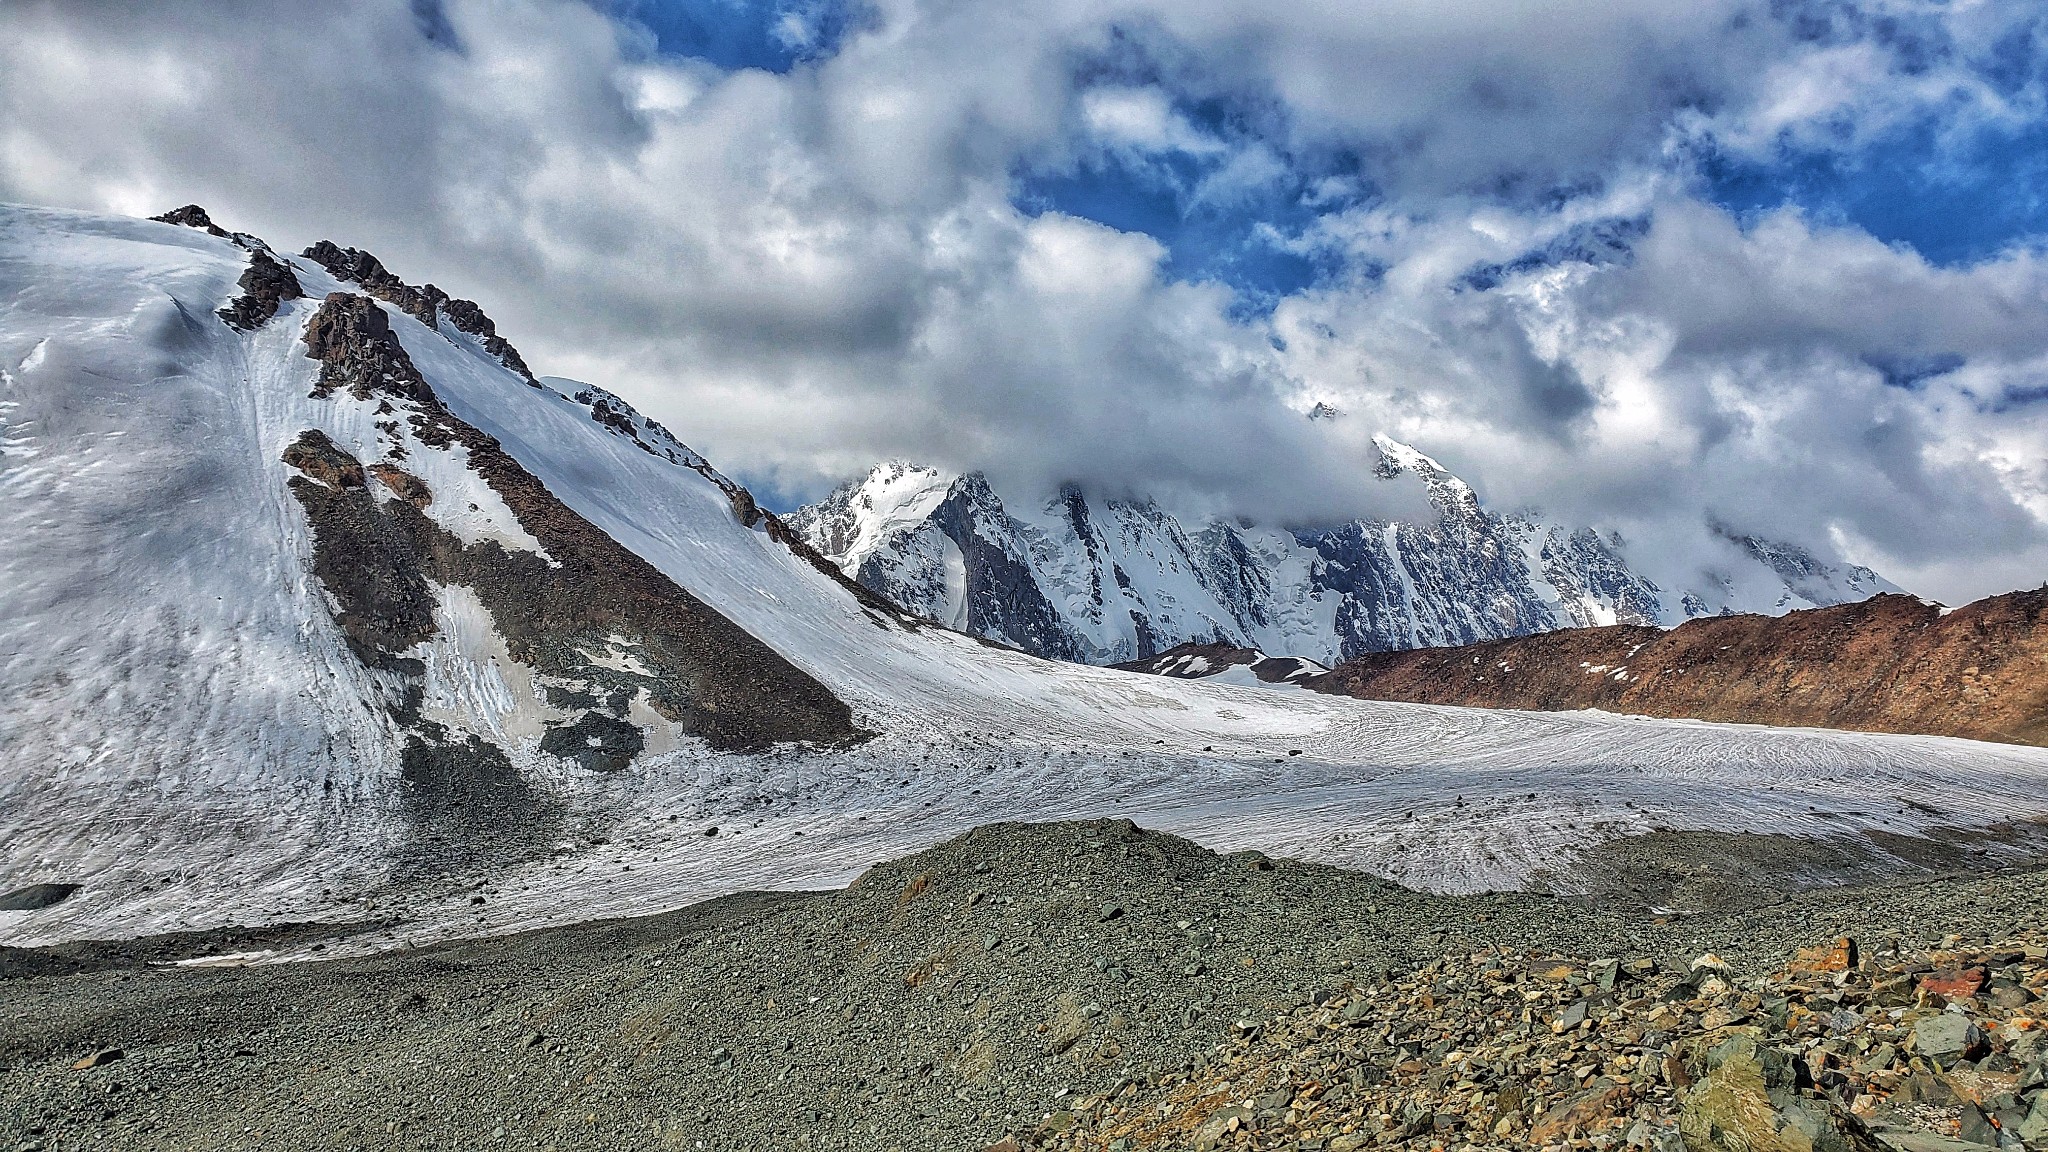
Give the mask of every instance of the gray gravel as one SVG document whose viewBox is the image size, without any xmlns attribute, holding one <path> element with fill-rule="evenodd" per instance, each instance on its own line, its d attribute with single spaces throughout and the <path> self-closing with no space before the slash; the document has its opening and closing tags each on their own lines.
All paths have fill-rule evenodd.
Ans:
<svg viewBox="0 0 2048 1152">
<path fill-rule="evenodd" d="M 990 826 L 871 872 L 843 893 L 742 895 L 660 915 L 320 964 L 243 968 L 97 967 L 88 948 L 66 952 L 69 975 L 30 975 L 0 983 L 0 1148 L 203 1149 L 622 1148 L 958 1150 L 1029 1131 L 1065 1100 L 1200 1063 L 1237 1021 L 1259 1021 L 1358 979 L 1403 972 L 1438 955 L 1493 945 L 1680 959 L 1712 949 L 1740 970 L 1773 967 L 1795 947 L 1843 934 L 1933 942 L 1948 933 L 1993 937 L 2048 918 L 2048 876 L 2025 869 L 1779 896 L 1763 868 L 1728 886 L 1750 905 L 1685 915 L 1530 894 L 1430 897 L 1357 873 L 1239 853 L 1225 856 L 1119 821 Z M 1743 865 L 1723 850 L 1690 890 Z M 129 943 L 117 956 L 164 955 Z"/>
</svg>

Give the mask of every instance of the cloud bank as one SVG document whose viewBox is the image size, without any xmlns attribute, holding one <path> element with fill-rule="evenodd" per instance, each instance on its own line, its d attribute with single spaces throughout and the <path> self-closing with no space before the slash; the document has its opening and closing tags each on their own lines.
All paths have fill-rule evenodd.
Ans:
<svg viewBox="0 0 2048 1152">
<path fill-rule="evenodd" d="M 377 251 L 399 274 L 482 300 L 538 370 L 604 383 L 770 494 L 807 497 L 880 457 L 910 457 L 1024 486 L 1070 481 L 1197 509 L 1304 523 L 1377 511 L 1388 496 L 1369 474 L 1373 432 L 1405 438 L 1465 475 L 1497 506 L 1540 508 L 1670 545 L 1707 519 L 1832 551 L 1950 602 L 2043 581 L 2048 558 L 2048 213 L 2025 174 L 2048 149 L 2048 19 L 2033 0 L 1515 0 L 1474 9 L 1424 0 L 1301 4 L 1263 12 L 1215 2 L 773 4 L 379 0 L 337 8 L 225 3 L 181 7 L 76 0 L 0 7 L 0 199 L 147 214 L 190 200 L 283 246 L 330 237 Z M 1347 413 L 1335 422 L 1302 418 L 1319 401 Z"/>
</svg>

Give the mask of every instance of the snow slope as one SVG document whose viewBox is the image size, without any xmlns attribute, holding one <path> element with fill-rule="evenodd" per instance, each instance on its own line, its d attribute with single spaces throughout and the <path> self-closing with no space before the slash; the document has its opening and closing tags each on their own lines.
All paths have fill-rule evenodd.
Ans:
<svg viewBox="0 0 2048 1152">
<path fill-rule="evenodd" d="M 1864 567 L 1826 564 L 1807 550 L 1713 527 L 1707 536 L 1721 557 L 1684 586 L 1648 577 L 1618 535 L 1484 509 L 1469 485 L 1411 446 L 1380 436 L 1376 472 L 1383 480 L 1418 479 L 1438 515 L 1433 523 L 1367 519 L 1328 528 L 1290 530 L 1231 521 L 1186 524 L 1151 501 L 1095 500 L 1078 490 L 1005 499 L 977 473 L 954 479 L 928 467 L 889 461 L 789 518 L 809 542 L 862 584 L 925 615 L 1044 656 L 1102 664 L 1146 658 L 1183 643 L 1220 642 L 1334 663 L 1368 652 L 1457 645 L 1561 628 L 1621 623 L 1673 625 L 1695 616 L 1747 612 L 1774 614 L 1859 600 L 1897 588 Z"/>
<path fill-rule="evenodd" d="M 629 717 L 646 744 L 623 771 L 593 771 L 539 748 L 540 735 L 567 717 L 545 673 L 515 657 L 505 625 L 466 588 L 435 588 L 436 633 L 418 649 L 426 714 L 503 750 L 514 772 L 480 820 L 450 823 L 407 802 L 404 733 L 387 704 L 392 675 L 366 667 L 335 622 L 336 599 L 312 570 L 316 543 L 281 453 L 311 428 L 365 461 L 395 447 L 435 494 L 427 510 L 450 533 L 530 556 L 551 527 L 524 523 L 477 474 L 462 444 L 432 447 L 368 399 L 310 396 L 319 374 L 300 335 L 326 293 L 353 290 L 302 258 L 292 260 L 307 295 L 249 334 L 217 321 L 249 256 L 235 241 L 165 224 L 0 207 L 0 891 L 43 880 L 84 882 L 75 897 L 42 911 L 0 913 L 0 943 L 31 944 L 225 924 L 402 917 L 351 946 L 372 947 L 664 908 L 736 889 L 840 884 L 869 864 L 990 820 L 1121 814 L 1222 848 L 1251 847 L 1367 868 L 1421 886 L 1462 890 L 1516 885 L 1603 839 L 1663 827 L 1860 836 L 2048 815 L 2048 752 L 1950 740 L 1407 706 L 1149 676 L 1040 659 L 880 611 L 781 542 L 706 462 L 607 393 L 530 383 L 466 334 L 388 308 L 391 329 L 448 412 L 490 437 L 569 508 L 831 690 L 872 740 L 722 753 L 634 698 Z M 656 654 L 621 640 L 582 656 L 628 677 Z"/>
</svg>

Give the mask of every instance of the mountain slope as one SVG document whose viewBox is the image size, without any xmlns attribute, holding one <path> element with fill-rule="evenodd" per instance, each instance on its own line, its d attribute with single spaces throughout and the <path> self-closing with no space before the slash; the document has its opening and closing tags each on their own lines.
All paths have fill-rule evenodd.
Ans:
<svg viewBox="0 0 2048 1152">
<path fill-rule="evenodd" d="M 1911 597 L 1886 595 L 1850 605 L 1796 612 L 1777 618 L 1749 615 L 1692 621 L 1669 632 L 1626 626 L 1561 632 L 1468 646 L 1364 655 L 1304 684 L 1357 698 L 1539 710 L 1589 709 L 1662 717 L 1940 735 L 2035 745 L 2048 744 L 2048 591 L 2030 591 L 1990 597 L 1951 611 Z"/>
<path fill-rule="evenodd" d="M 1804 838 L 1910 836 L 2048 813 L 2048 753 L 1948 741 L 1437 708 L 1149 677 L 1040 659 L 935 627 L 859 589 L 694 452 L 607 391 L 533 375 L 472 304 L 375 275 L 362 255 L 287 255 L 189 214 L 176 224 L 0 206 L 0 894 L 43 883 L 65 898 L 0 910 L 0 942 L 16 944 L 300 920 L 372 922 L 349 946 L 370 948 L 669 907 L 727 891 L 840 883 L 866 865 L 994 819 L 1123 815 L 1224 848 L 1252 846 L 1366 868 L 1420 886 L 1457 890 L 1512 887 L 1606 841 L 1657 829 L 1748 829 Z M 951 516 L 987 511 L 961 492 Z"/>
<path fill-rule="evenodd" d="M 1099 501 L 1072 487 L 1043 500 L 1005 500 L 977 473 L 954 479 L 928 467 L 890 461 L 787 519 L 809 543 L 864 586 L 935 620 L 1051 658 L 1106 664 L 1147 658 L 1180 644 L 1213 642 L 1297 655 L 1327 663 L 1369 652 L 1462 644 L 1563 628 L 1613 624 L 1668 625 L 1704 615 L 1788 610 L 1850 602 L 1897 589 L 1865 568 L 1825 564 L 1804 549 L 1714 527 L 1710 535 L 1722 557 L 1692 588 L 1662 587 L 1632 565 L 1619 536 L 1489 511 L 1465 482 L 1408 445 L 1379 437 L 1376 472 L 1384 481 L 1419 480 L 1437 517 L 1426 524 L 1367 518 L 1321 530 L 1285 530 L 1221 521 L 1189 526 L 1152 502 Z"/>
</svg>

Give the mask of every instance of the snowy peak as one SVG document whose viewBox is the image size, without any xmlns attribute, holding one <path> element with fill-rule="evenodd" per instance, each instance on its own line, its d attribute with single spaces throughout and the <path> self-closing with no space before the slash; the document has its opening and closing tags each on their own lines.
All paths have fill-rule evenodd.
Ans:
<svg viewBox="0 0 2048 1152">
<path fill-rule="evenodd" d="M 1805 548 L 1736 532 L 1717 522 L 1711 522 L 1712 529 L 1777 576 L 1785 587 L 1780 603 L 1791 607 L 1827 607 L 1858 602 L 1879 594 L 1904 594 L 1901 588 L 1861 565 L 1830 565 L 1821 561 Z"/>
<path fill-rule="evenodd" d="M 790 514 L 788 523 L 850 576 L 856 574 L 862 562 L 887 541 L 927 519 L 947 496 L 952 482 L 937 470 L 897 460 L 878 464 L 865 477 L 840 487 L 819 503 Z"/>
<path fill-rule="evenodd" d="M 1775 613 L 1860 599 L 1893 587 L 1866 569 L 1825 564 L 1804 548 L 1718 530 L 1732 562 L 1677 590 L 1662 586 L 1629 560 L 1627 544 L 1616 533 L 1487 510 L 1469 484 L 1413 445 L 1378 435 L 1374 471 L 1385 480 L 1413 476 L 1423 484 L 1436 515 L 1425 523 L 1368 518 L 1312 530 L 1224 521 L 1186 523 L 1147 498 L 1099 500 L 1071 484 L 1038 498 L 1006 499 L 975 472 L 951 481 L 935 469 L 891 461 L 790 518 L 791 527 L 862 585 L 932 619 L 1048 657 L 1110 664 L 1143 659 L 1190 643 L 1279 651 L 1330 664 L 1367 652 L 1459 645 L 1562 628 L 1623 624 L 1668 626 L 1696 616 L 1748 611 Z"/>
</svg>

